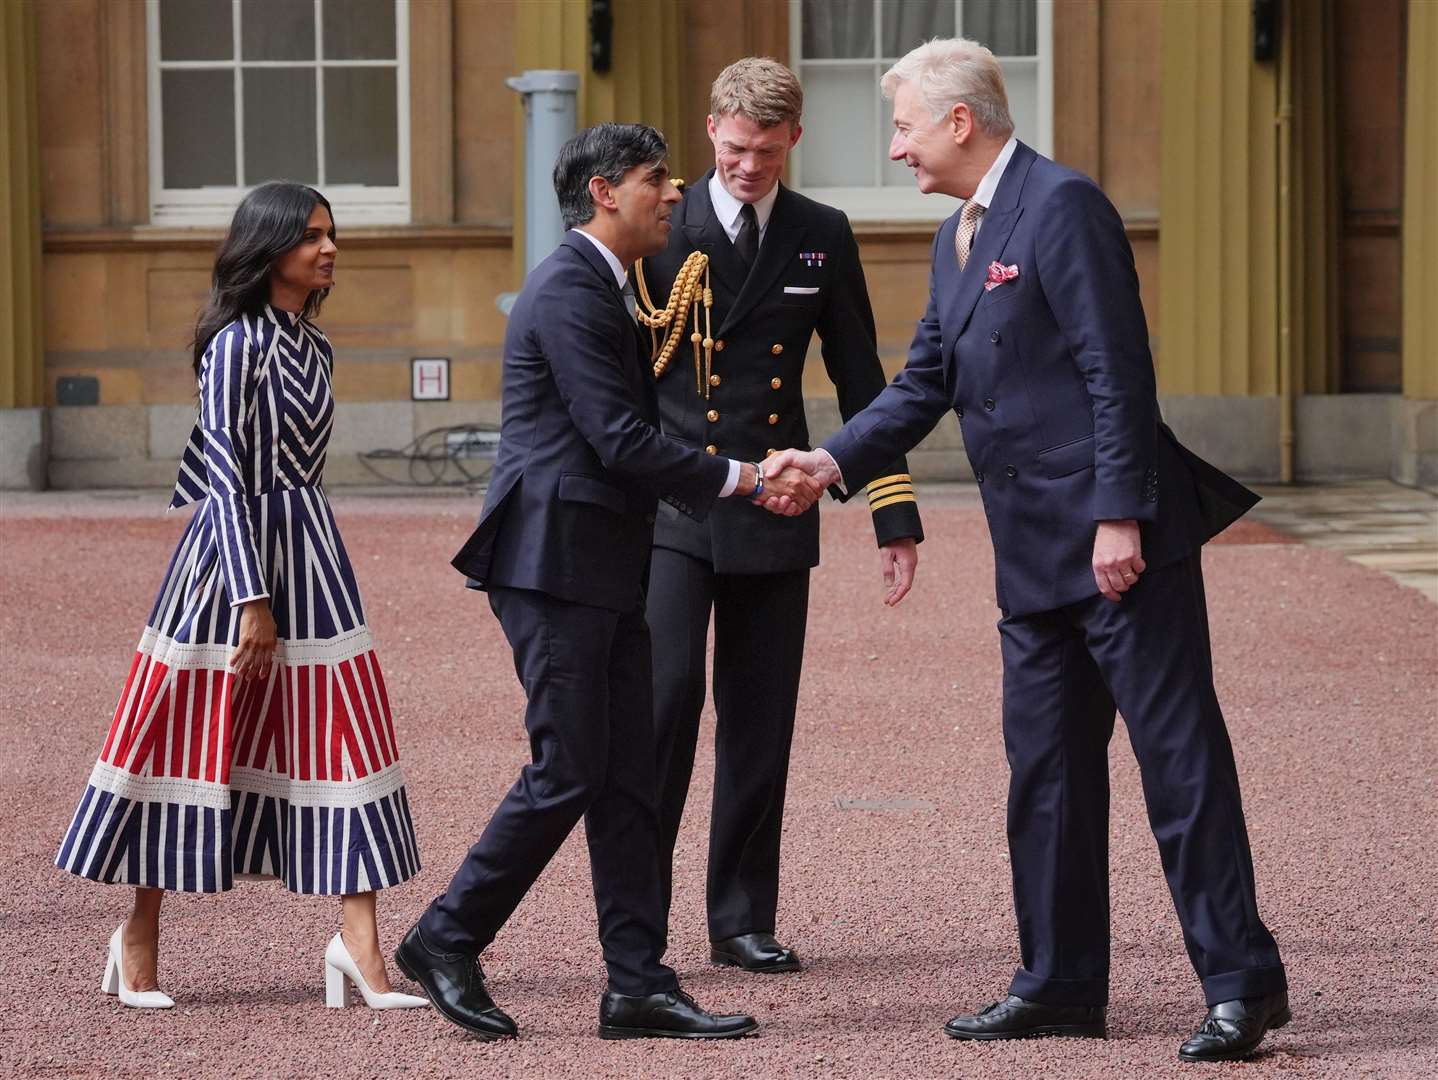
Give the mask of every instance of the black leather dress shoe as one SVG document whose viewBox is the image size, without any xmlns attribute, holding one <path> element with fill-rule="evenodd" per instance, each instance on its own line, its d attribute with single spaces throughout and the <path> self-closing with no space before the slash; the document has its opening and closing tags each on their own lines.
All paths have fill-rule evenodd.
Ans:
<svg viewBox="0 0 1438 1080">
<path fill-rule="evenodd" d="M 779 943 L 771 933 L 756 932 L 711 942 L 711 959 L 714 963 L 727 966 L 736 966 L 746 971 L 760 973 L 779 973 L 799 970 L 802 965 L 797 953 Z"/>
<path fill-rule="evenodd" d="M 654 1038 L 719 1039 L 743 1036 L 757 1027 L 756 1021 L 748 1015 L 717 1015 L 706 1012 L 681 990 L 642 996 L 621 995 L 608 990 L 601 998 L 599 1036 L 606 1039 Z"/>
<path fill-rule="evenodd" d="M 485 988 L 483 971 L 476 957 L 464 954 L 435 952 L 424 941 L 416 924 L 407 933 L 396 950 L 395 961 L 402 972 L 421 986 L 435 1009 L 453 1023 L 484 1040 L 516 1036 L 518 1028 L 513 1019 L 496 1005 Z"/>
<path fill-rule="evenodd" d="M 1291 1020 L 1287 992 L 1262 997 L 1232 1000 L 1212 1006 L 1198 1031 L 1180 1046 L 1179 1057 L 1185 1061 L 1198 1062 L 1228 1061 L 1242 1058 L 1254 1052 L 1268 1031 L 1282 1027 Z"/>
<path fill-rule="evenodd" d="M 986 1040 L 1019 1039 L 1046 1036 L 1101 1038 L 1106 1037 L 1105 1008 L 1101 1006 L 1052 1005 L 1034 1002 L 1011 995 L 1004 1000 L 987 1006 L 977 1014 L 956 1016 L 944 1026 L 944 1033 L 955 1039 Z"/>
</svg>

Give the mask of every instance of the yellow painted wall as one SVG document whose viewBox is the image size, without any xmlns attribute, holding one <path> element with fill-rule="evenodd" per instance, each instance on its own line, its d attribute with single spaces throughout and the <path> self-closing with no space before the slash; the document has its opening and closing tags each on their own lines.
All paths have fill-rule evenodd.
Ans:
<svg viewBox="0 0 1438 1080">
<path fill-rule="evenodd" d="M 1405 193 L 1403 213 L 1403 391 L 1405 398 L 1438 399 L 1438 193 L 1438 95 L 1438 4 L 1416 0 L 1409 6 L 1406 133 L 1405 144 Z"/>
<path fill-rule="evenodd" d="M 0 6 L 0 161 L 0 408 L 33 407 L 43 402 L 43 348 L 40 333 L 40 166 L 36 152 L 38 111 L 36 106 L 34 28 L 29 5 L 8 3 Z"/>
<path fill-rule="evenodd" d="M 1277 392 L 1277 159 L 1274 126 L 1278 87 L 1276 66 L 1251 60 L 1249 4 L 1229 0 L 1167 0 L 1162 9 L 1161 243 L 1158 268 L 1164 296 L 1156 359 L 1161 392 L 1180 394 L 1263 395 Z"/>
</svg>

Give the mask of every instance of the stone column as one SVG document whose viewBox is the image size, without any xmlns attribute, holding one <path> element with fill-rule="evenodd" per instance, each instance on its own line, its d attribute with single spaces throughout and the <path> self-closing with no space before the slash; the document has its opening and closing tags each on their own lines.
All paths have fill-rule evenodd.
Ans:
<svg viewBox="0 0 1438 1080">
<path fill-rule="evenodd" d="M 48 432 L 44 407 L 44 354 L 42 336 L 40 171 L 33 11 L 28 0 L 0 4 L 0 144 L 0 213 L 4 219 L 0 226 L 0 489 L 41 489 L 45 483 Z"/>
</svg>

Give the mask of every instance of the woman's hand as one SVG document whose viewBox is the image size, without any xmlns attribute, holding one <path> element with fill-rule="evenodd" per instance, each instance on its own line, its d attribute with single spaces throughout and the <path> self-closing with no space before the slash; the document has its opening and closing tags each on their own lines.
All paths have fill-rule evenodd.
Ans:
<svg viewBox="0 0 1438 1080">
<path fill-rule="evenodd" d="M 277 636 L 276 625 L 267 600 L 262 598 L 250 601 L 242 605 L 238 644 L 230 659 L 231 667 L 239 679 L 263 680 L 267 677 L 277 646 Z"/>
</svg>

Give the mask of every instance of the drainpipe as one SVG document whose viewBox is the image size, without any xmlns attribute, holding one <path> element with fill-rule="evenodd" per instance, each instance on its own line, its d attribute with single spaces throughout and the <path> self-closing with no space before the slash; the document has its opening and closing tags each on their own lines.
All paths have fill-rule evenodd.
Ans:
<svg viewBox="0 0 1438 1080">
<path fill-rule="evenodd" d="M 525 118 L 524 156 L 525 170 L 524 243 L 524 265 L 526 275 L 562 241 L 565 231 L 552 180 L 553 169 L 561 147 L 577 132 L 577 97 L 581 79 L 577 72 L 564 70 L 529 70 L 519 76 L 506 79 L 506 85 L 522 95 Z M 518 293 L 509 292 L 497 298 L 498 308 L 507 316 Z"/>
</svg>

